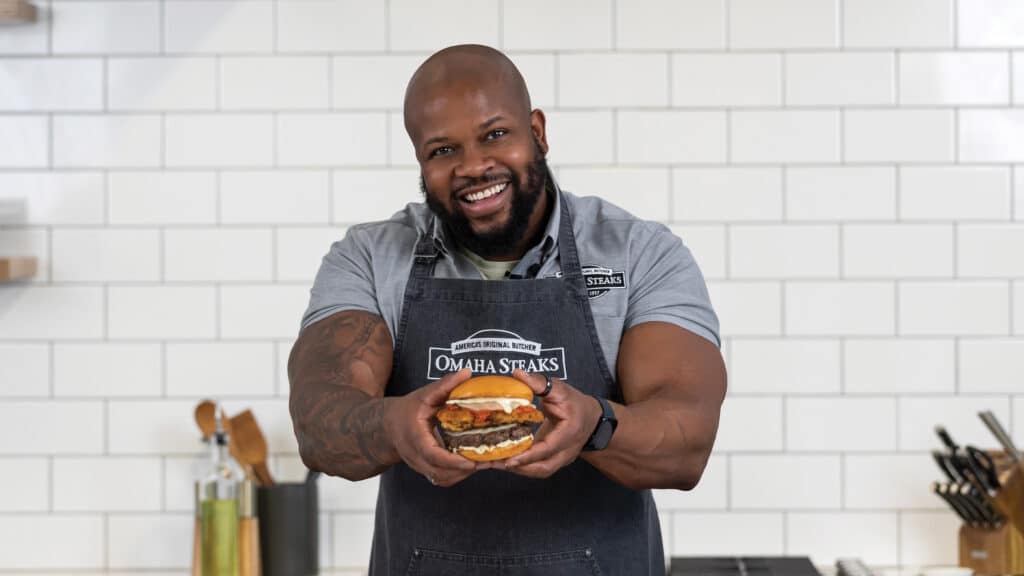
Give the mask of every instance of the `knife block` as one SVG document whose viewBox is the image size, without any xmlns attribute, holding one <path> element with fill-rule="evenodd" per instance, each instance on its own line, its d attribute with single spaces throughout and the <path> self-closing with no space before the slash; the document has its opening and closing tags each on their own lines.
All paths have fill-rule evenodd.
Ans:
<svg viewBox="0 0 1024 576">
<path fill-rule="evenodd" d="M 1024 573 L 1024 534 L 1011 524 L 1007 523 L 994 530 L 962 524 L 959 534 L 959 565 L 973 570 L 980 576 Z"/>
<path fill-rule="evenodd" d="M 996 463 L 1002 487 L 990 500 L 993 507 L 1006 518 L 1006 522 L 998 528 L 990 528 L 962 525 L 959 534 L 959 565 L 972 569 L 979 575 L 1024 574 L 1024 500 L 1024 466 L 1009 461 L 1003 453 L 991 453 Z"/>
</svg>

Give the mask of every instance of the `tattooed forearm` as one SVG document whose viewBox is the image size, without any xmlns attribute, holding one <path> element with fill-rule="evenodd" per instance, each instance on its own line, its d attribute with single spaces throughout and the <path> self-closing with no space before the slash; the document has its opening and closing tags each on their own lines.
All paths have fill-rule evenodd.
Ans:
<svg viewBox="0 0 1024 576">
<path fill-rule="evenodd" d="M 288 373 L 291 387 L 290 410 L 303 461 L 311 468 L 352 479 L 364 478 L 377 474 L 396 462 L 398 458 L 383 430 L 384 388 L 391 370 L 392 356 L 391 336 L 382 318 L 368 312 L 346 311 L 312 324 L 299 338 L 292 350 L 288 365 Z"/>
</svg>

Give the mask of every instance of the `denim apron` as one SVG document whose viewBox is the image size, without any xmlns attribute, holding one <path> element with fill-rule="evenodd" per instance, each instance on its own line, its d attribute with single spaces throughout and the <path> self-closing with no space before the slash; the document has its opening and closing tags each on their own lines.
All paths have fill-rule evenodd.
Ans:
<svg viewBox="0 0 1024 576">
<path fill-rule="evenodd" d="M 410 575 L 448 576 L 631 575 L 664 575 L 664 559 L 657 511 L 649 490 L 634 491 L 612 481 L 580 458 L 546 479 L 531 479 L 498 469 L 479 471 L 450 488 L 437 487 L 402 462 L 381 474 L 369 574 L 373 576 Z M 610 373 L 597 338 L 566 202 L 562 198 L 559 240 L 562 277 L 524 280 L 433 279 L 433 266 L 439 255 L 428 228 L 418 241 L 405 295 L 396 342 L 392 375 L 385 392 L 387 396 L 401 396 L 462 367 L 471 367 L 475 375 L 493 373 L 509 375 L 514 367 L 562 378 L 581 391 L 621 401 L 621 392 Z"/>
</svg>

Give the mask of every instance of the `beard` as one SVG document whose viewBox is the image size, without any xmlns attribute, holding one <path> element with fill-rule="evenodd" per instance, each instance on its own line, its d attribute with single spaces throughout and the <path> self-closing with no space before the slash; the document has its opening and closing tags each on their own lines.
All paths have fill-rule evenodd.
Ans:
<svg viewBox="0 0 1024 576">
<path fill-rule="evenodd" d="M 541 195 L 545 191 L 547 169 L 546 158 L 538 142 L 534 138 L 534 156 L 528 165 L 526 183 L 514 171 L 508 175 L 496 174 L 468 181 L 458 189 L 509 179 L 508 190 L 512 195 L 510 216 L 505 223 L 485 232 L 476 232 L 463 212 L 455 190 L 450 193 L 451 212 L 427 190 L 424 179 L 420 177 L 420 186 L 429 208 L 440 219 L 454 239 L 465 248 L 485 259 L 494 259 L 507 254 L 520 242 L 529 225 L 529 220 Z"/>
</svg>

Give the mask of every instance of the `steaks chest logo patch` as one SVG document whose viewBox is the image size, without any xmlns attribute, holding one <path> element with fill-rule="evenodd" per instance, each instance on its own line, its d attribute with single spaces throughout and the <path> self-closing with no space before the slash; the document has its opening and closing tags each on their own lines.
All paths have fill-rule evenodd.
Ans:
<svg viewBox="0 0 1024 576">
<path fill-rule="evenodd" d="M 428 380 L 438 380 L 447 373 L 469 368 L 477 375 L 483 374 L 510 375 L 514 369 L 518 368 L 528 372 L 539 372 L 564 380 L 568 379 L 565 362 L 565 347 L 544 348 L 541 343 L 528 340 L 513 332 L 499 329 L 486 329 L 477 332 L 462 340 L 452 342 L 449 347 L 429 347 L 429 357 Z"/>
<path fill-rule="evenodd" d="M 611 290 L 616 289 L 625 289 L 625 283 L 624 272 L 620 271 L 615 271 L 607 267 L 596 265 L 582 265 L 581 270 L 586 286 L 589 299 L 594 299 L 606 294 Z M 562 277 L 562 272 L 557 272 L 554 277 Z"/>
</svg>

